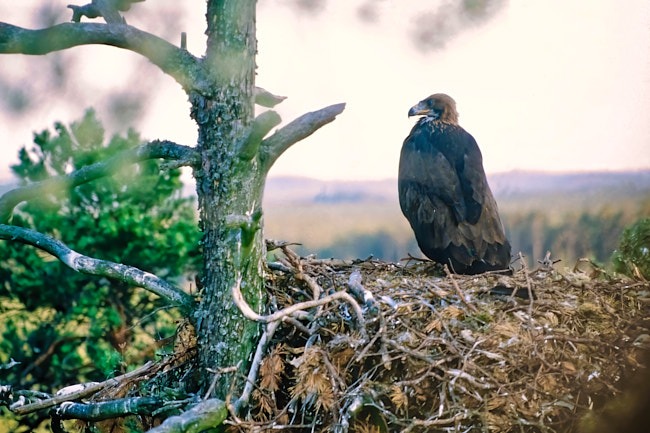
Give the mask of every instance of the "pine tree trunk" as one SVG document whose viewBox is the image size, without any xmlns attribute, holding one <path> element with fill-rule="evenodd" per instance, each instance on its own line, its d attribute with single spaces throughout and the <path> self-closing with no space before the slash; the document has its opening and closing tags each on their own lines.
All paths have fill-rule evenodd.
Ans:
<svg viewBox="0 0 650 433">
<path fill-rule="evenodd" d="M 258 337 L 258 325 L 244 318 L 232 301 L 231 288 L 240 278 L 242 292 L 251 306 L 258 311 L 263 299 L 263 262 L 265 250 L 261 229 L 262 221 L 261 205 L 265 176 L 257 158 L 242 156 L 241 150 L 252 127 L 254 112 L 253 98 L 256 44 L 255 29 L 255 0 L 209 0 L 207 4 L 208 44 L 205 63 L 214 79 L 215 91 L 213 98 L 191 93 L 192 115 L 199 127 L 198 147 L 202 158 L 201 170 L 195 170 L 204 252 L 203 292 L 196 319 L 199 344 L 200 375 L 205 389 L 213 379 L 205 368 L 216 369 L 239 365 L 241 373 L 245 371 Z M 228 385 L 233 377 L 225 375 L 217 383 L 214 396 L 224 398 L 229 391 Z"/>
</svg>

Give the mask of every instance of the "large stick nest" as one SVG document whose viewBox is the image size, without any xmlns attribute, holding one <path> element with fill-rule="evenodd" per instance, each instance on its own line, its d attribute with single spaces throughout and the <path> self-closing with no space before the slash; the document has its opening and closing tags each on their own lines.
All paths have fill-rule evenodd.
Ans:
<svg viewBox="0 0 650 433">
<path fill-rule="evenodd" d="M 354 293 L 364 315 L 360 317 L 348 300 L 339 299 L 307 311 L 307 315 L 285 317 L 275 332 L 260 367 L 257 383 L 246 413 L 232 422 L 232 431 L 437 432 L 550 432 L 587 431 L 607 402 L 621 393 L 625 379 L 644 369 L 644 353 L 650 339 L 650 286 L 647 282 L 609 275 L 596 267 L 559 271 L 546 264 L 535 270 L 523 268 L 511 275 L 485 274 L 477 276 L 440 275 L 431 263 L 399 265 L 369 260 L 352 263 L 299 258 L 285 247 L 268 280 L 272 313 L 292 305 L 340 291 Z"/>
</svg>

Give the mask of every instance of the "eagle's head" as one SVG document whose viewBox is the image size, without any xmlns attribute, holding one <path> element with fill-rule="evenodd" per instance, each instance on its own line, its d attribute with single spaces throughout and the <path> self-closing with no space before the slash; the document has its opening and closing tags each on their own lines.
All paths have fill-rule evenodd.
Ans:
<svg viewBox="0 0 650 433">
<path fill-rule="evenodd" d="M 424 115 L 434 120 L 438 120 L 444 123 L 454 124 L 458 124 L 458 113 L 456 110 L 456 104 L 453 98 L 443 93 L 439 93 L 431 95 L 409 109 L 408 116 Z"/>
</svg>

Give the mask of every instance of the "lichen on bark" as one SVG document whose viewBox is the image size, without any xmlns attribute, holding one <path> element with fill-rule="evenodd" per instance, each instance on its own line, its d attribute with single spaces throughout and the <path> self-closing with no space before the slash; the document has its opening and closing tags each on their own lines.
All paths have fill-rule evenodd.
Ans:
<svg viewBox="0 0 650 433">
<path fill-rule="evenodd" d="M 195 94 L 191 99 L 193 115 L 199 126 L 198 149 L 202 156 L 201 168 L 195 173 L 199 201 L 201 225 L 203 232 L 204 270 L 202 299 L 196 312 L 200 364 L 202 368 L 220 369 L 238 365 L 241 372 L 245 375 L 249 355 L 254 349 L 259 332 L 257 324 L 245 319 L 232 301 L 230 288 L 240 277 L 242 281 L 242 289 L 251 304 L 259 310 L 263 300 L 263 272 L 262 265 L 265 253 L 261 228 L 262 218 L 261 201 L 265 175 L 260 171 L 257 158 L 243 159 L 237 155 L 242 143 L 250 134 L 253 123 L 255 56 L 256 50 L 255 27 L 255 0 L 241 1 L 209 1 L 207 9 L 208 43 L 205 61 L 216 88 L 214 99 Z M 232 378 L 223 376 L 218 380 L 215 392 L 216 397 L 225 398 Z"/>
</svg>

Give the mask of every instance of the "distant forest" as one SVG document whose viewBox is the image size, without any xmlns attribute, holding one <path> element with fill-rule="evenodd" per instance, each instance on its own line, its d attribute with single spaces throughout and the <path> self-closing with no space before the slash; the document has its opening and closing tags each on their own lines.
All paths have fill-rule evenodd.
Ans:
<svg viewBox="0 0 650 433">
<path fill-rule="evenodd" d="M 521 251 L 529 266 L 533 266 L 550 250 L 553 259 L 560 259 L 559 267 L 573 267 L 578 259 L 586 258 L 609 268 L 612 254 L 619 244 L 623 230 L 644 217 L 650 217 L 650 171 L 626 173 L 547 174 L 514 172 L 492 177 L 490 181 L 499 205 L 502 219 L 513 248 L 513 258 Z M 267 236 L 303 244 L 296 248 L 300 254 L 349 259 L 370 257 L 390 261 L 398 261 L 411 255 L 422 257 L 408 225 L 398 209 L 395 180 L 375 182 L 322 182 L 305 179 L 275 179 L 267 188 L 266 218 Z"/>
<path fill-rule="evenodd" d="M 521 213 L 504 213 L 503 218 L 508 236 L 513 246 L 513 253 L 520 251 L 527 257 L 540 260 L 548 250 L 552 253 L 552 257 L 561 259 L 565 266 L 572 266 L 580 258 L 588 258 L 601 265 L 608 266 L 613 252 L 618 247 L 623 230 L 642 218 L 650 216 L 650 199 L 640 203 L 617 202 L 615 207 L 606 205 L 596 210 L 569 211 L 565 213 L 547 212 L 543 209 Z"/>
</svg>

